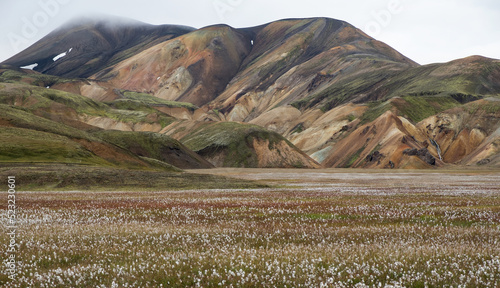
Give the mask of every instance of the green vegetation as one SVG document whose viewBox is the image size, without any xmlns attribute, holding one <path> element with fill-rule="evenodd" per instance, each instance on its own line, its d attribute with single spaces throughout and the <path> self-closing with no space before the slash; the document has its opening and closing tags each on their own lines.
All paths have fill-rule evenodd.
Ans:
<svg viewBox="0 0 500 288">
<path fill-rule="evenodd" d="M 118 121 L 126 123 L 131 123 L 135 124 L 137 123 L 158 124 L 162 127 L 166 127 L 175 121 L 174 118 L 162 112 L 157 110 L 146 104 L 141 103 L 136 101 L 131 101 L 127 100 L 123 101 L 118 100 L 108 104 L 113 109 L 108 109 L 104 111 L 97 114 L 89 114 L 108 118 Z"/>
<path fill-rule="evenodd" d="M 83 96 L 53 89 L 48 89 L 22 84 L 9 84 L 8 89 L 4 89 L 0 94 L 0 103 L 13 104 L 19 105 L 28 111 L 37 112 L 41 110 L 50 112 L 44 113 L 49 118 L 58 113 L 65 114 L 69 113 L 73 110 L 76 114 L 107 118 L 121 122 L 134 124 L 141 123 L 146 123 L 151 124 L 158 123 L 163 127 L 167 126 L 175 120 L 168 115 L 137 101 L 112 103 L 110 106 Z M 60 104 L 66 106 L 66 108 L 58 106 Z"/>
<path fill-rule="evenodd" d="M 0 161 L 4 163 L 8 162 L 21 163 L 67 163 L 115 167 L 119 166 L 124 168 L 141 169 L 156 169 L 172 171 L 179 169 L 151 159 L 138 157 L 143 155 L 131 153 L 126 149 L 122 150 L 113 143 L 107 144 L 96 135 L 40 117 L 19 109 L 4 105 L 0 105 L 4 112 L 0 119 L 8 122 L 10 127 L 0 127 Z"/>
<path fill-rule="evenodd" d="M 117 130 L 104 130 L 93 133 L 96 137 L 107 141 L 123 148 L 129 149 L 133 146 L 137 146 L 143 148 L 146 154 L 150 155 L 147 157 L 156 158 L 150 156 L 157 156 L 161 149 L 166 147 L 174 149 L 180 149 L 184 146 L 180 142 L 166 135 L 157 133 L 149 132 L 115 131 Z"/>
<path fill-rule="evenodd" d="M 220 122 L 218 123 L 208 124 L 204 125 L 185 137 L 181 139 L 181 142 L 193 151 L 200 151 L 211 146 L 224 147 L 228 147 L 238 142 L 244 141 L 248 138 L 249 140 L 257 137 L 264 140 L 269 140 L 269 146 L 271 147 L 285 138 L 276 133 L 271 132 L 260 126 L 233 122 Z"/>
<path fill-rule="evenodd" d="M 112 165 L 103 159 L 98 157 L 77 143 L 66 137 L 50 133 L 20 128 L 12 128 L 0 127 L 0 162 L 36 162 L 67 163 L 73 163 L 95 165 Z"/>
<path fill-rule="evenodd" d="M 34 73 L 28 73 L 21 70 L 8 70 L 4 70 L 4 71 L 0 73 L 0 82 L 7 83 L 28 84 L 36 86 L 43 87 L 51 86 L 57 84 L 70 82 L 81 81 L 79 80 L 75 80 L 63 78 L 46 74 L 42 74 L 33 72 Z"/>
<path fill-rule="evenodd" d="M 373 121 L 379 117 L 386 112 L 390 110 L 392 106 L 391 106 L 390 102 L 386 101 L 387 102 L 382 102 L 378 101 L 380 102 L 371 102 L 367 104 L 369 108 L 360 118 L 360 120 L 361 120 L 359 125 L 363 125 Z"/>
<path fill-rule="evenodd" d="M 379 142 L 379 145 L 378 143 L 374 149 L 372 149 L 372 151 L 368 154 L 372 155 L 374 152 L 379 151 L 381 151 L 379 150 L 383 147 L 382 146 Z"/>
<path fill-rule="evenodd" d="M 57 135 L 64 136 L 69 138 L 84 139 L 92 141 L 97 139 L 87 133 L 69 126 L 34 115 L 25 109 L 18 107 L 14 107 L 6 105 L 0 104 L 0 109 L 2 112 L 0 119 L 6 120 L 12 126 L 50 133 Z"/>
<path fill-rule="evenodd" d="M 302 110 L 310 107 L 308 107 L 309 102 L 314 98 L 310 96 L 307 97 L 303 98 L 299 100 L 292 102 L 290 105 L 295 108 L 299 110 Z"/>
<path fill-rule="evenodd" d="M 349 157 L 346 161 L 344 165 L 341 166 L 344 168 L 354 168 L 353 166 L 356 161 L 360 158 L 361 154 L 365 150 L 366 146 L 364 146 L 361 148 Z"/>
<path fill-rule="evenodd" d="M 482 71 L 498 69 L 498 64 L 486 63 L 477 68 L 477 72 L 469 71 L 462 73 L 454 73 L 454 66 L 446 67 L 450 64 L 439 64 L 429 65 L 398 71 L 376 69 L 354 76 L 342 77 L 342 73 L 338 76 L 339 80 L 312 95 L 307 96 L 290 104 L 300 110 L 317 107 L 326 112 L 335 107 L 354 100 L 358 103 L 373 101 L 383 101 L 404 95 L 420 98 L 420 97 L 429 98 L 433 96 L 447 98 L 441 107 L 432 107 L 432 103 L 414 102 L 409 105 L 425 105 L 420 108 L 431 107 L 431 111 L 441 111 L 449 107 L 454 107 L 456 103 L 451 103 L 449 97 L 462 104 L 488 96 L 498 97 L 500 91 L 493 81 L 486 80 L 486 76 L 477 77 L 477 73 Z M 426 116 L 419 112 L 411 115 L 412 120 L 421 119 Z M 360 58 L 357 56 L 348 56 L 345 60 L 351 57 Z M 375 57 L 372 61 L 378 61 Z M 369 58 L 363 60 L 369 61 Z"/>
<path fill-rule="evenodd" d="M 167 153 L 161 157 L 155 149 L 161 146 L 164 151 L 170 149 L 179 149 L 179 143 L 166 136 L 158 136 L 154 137 L 139 133 L 132 135 L 125 133 L 121 136 L 122 140 L 128 138 L 128 143 L 132 146 L 144 145 L 136 151 L 125 145 L 118 145 L 112 142 L 118 137 L 110 139 L 102 136 L 120 132 L 105 132 L 93 134 L 82 129 L 93 131 L 100 130 L 75 120 L 78 116 L 90 116 L 107 118 L 126 123 L 159 123 L 164 126 L 172 122 L 173 118 L 144 104 L 135 110 L 114 109 L 107 105 L 83 96 L 52 89 L 48 89 L 22 84 L 6 83 L 0 93 L 0 102 L 8 104 L 0 104 L 0 108 L 3 112 L 0 119 L 8 124 L 9 128 L 2 128 L 0 134 L 3 140 L 0 144 L 0 161 L 4 162 L 29 163 L 67 163 L 130 168 L 137 169 L 157 169 L 167 171 L 179 171 L 169 163 Z M 180 149 L 192 163 L 188 168 L 196 168 L 195 161 L 202 162 L 198 155 L 184 148 Z"/>
<path fill-rule="evenodd" d="M 346 120 L 350 122 L 351 122 L 357 119 L 357 117 L 355 116 L 356 115 L 350 114 L 348 115 Z"/>
<path fill-rule="evenodd" d="M 470 287 L 487 288 L 500 286 L 499 207 L 498 173 L 488 174 L 465 171 L 461 173 L 418 174 L 393 171 L 385 173 L 357 173 L 274 170 L 280 177 L 270 182 L 279 185 L 286 179 L 295 185 L 276 188 L 258 189 L 259 184 L 241 180 L 204 175 L 101 169 L 85 169 L 72 166 L 40 167 L 0 168 L 0 179 L 15 173 L 19 200 L 18 219 L 22 219 L 20 246 L 16 253 L 19 274 L 14 282 L 9 280 L 6 269 L 0 270 L 0 286 L 5 287 L 221 287 Z M 26 193 L 32 183 L 51 181 L 52 188 L 47 187 L 47 191 Z M 237 170 L 238 174 L 246 178 L 262 177 L 260 171 Z M 211 190 L 215 186 L 235 189 L 257 187 L 251 190 Z M 0 232 L 0 243 L 8 243 L 10 235 Z M 9 253 L 3 248 L 0 253 L 1 259 L 8 259 Z M 114 185 L 123 183 L 128 188 L 119 192 Z M 65 186 L 72 191 L 52 192 Z M 69 174 L 66 181 L 58 179 L 62 174 Z M 195 188 L 183 193 L 171 190 Z M 95 192 L 92 186 L 104 191 Z M 468 191 L 465 195 L 455 191 Z"/>
<path fill-rule="evenodd" d="M 172 108 L 185 108 L 191 111 L 198 109 L 197 106 L 190 103 L 165 100 L 151 95 L 146 93 L 142 93 L 130 91 L 120 91 L 120 98 L 112 102 L 112 104 L 117 105 L 123 105 L 117 103 L 124 102 L 137 102 L 145 105 L 154 107 L 156 106 L 160 106 Z"/>
<path fill-rule="evenodd" d="M 295 62 L 303 53 L 302 46 L 295 46 L 292 50 L 287 53 L 285 57 L 275 62 L 264 65 L 261 69 L 258 74 L 264 81 L 256 88 L 262 91 L 266 89 L 276 81 L 279 77 L 285 73 L 287 68 L 291 67 Z"/>
<path fill-rule="evenodd" d="M 215 115 L 219 118 L 220 118 L 220 111 L 218 109 L 214 109 L 212 110 Z"/>
<path fill-rule="evenodd" d="M 483 112 L 489 114 L 495 114 L 499 112 L 500 110 L 500 101 L 496 100 L 490 101 L 486 98 L 487 103 L 481 104 L 476 102 L 465 105 L 464 107 L 471 115 L 475 114 L 479 112 Z"/>
<path fill-rule="evenodd" d="M 490 63 L 483 63 L 473 71 L 461 71 L 458 73 L 455 69 L 454 64 L 435 64 L 422 66 L 403 71 L 392 76 L 389 82 L 384 83 L 386 91 L 390 91 L 387 96 L 389 98 L 402 95 L 413 95 L 426 96 L 436 95 L 440 93 L 446 95 L 458 94 L 471 95 L 475 95 L 479 94 L 483 96 L 488 95 L 498 95 L 499 90 L 492 85 L 490 88 L 491 82 L 483 81 L 476 76 L 482 71 L 489 69 Z"/>
<path fill-rule="evenodd" d="M 187 130 L 188 129 L 184 126 L 178 127 L 178 124 L 182 123 L 180 122 L 174 127 L 176 127 L 173 133 L 171 134 L 173 135 L 177 135 L 175 134 L 181 133 Z"/>
<path fill-rule="evenodd" d="M 303 123 L 300 123 L 298 124 L 292 129 L 291 134 L 295 134 L 298 133 L 296 134 L 303 132 L 305 127 L 304 127 Z"/>
<path fill-rule="evenodd" d="M 30 90 L 31 94 L 30 97 L 34 98 L 38 101 L 43 101 L 46 103 L 46 109 L 55 102 L 66 106 L 73 109 L 78 113 L 95 114 L 105 113 L 109 108 L 105 105 L 103 103 L 97 102 L 87 97 L 76 94 L 61 91 L 53 89 L 39 89 Z M 45 102 L 46 99 L 53 102 Z"/>
<path fill-rule="evenodd" d="M 428 96 L 434 94 L 422 92 L 424 93 L 415 94 L 404 96 L 397 100 L 370 102 L 367 104 L 369 108 L 360 118 L 360 125 L 363 125 L 373 121 L 389 110 L 394 110 L 397 114 L 406 118 L 415 123 L 417 123 L 433 115 L 435 115 L 443 111 L 456 107 L 460 107 L 462 104 L 456 100 L 456 96 L 439 94 L 435 96 Z M 473 97 L 470 99 L 477 99 Z"/>
<path fill-rule="evenodd" d="M 211 166 L 202 159 L 199 155 L 188 149 L 178 141 L 166 135 L 152 132 L 136 132 L 114 131 L 103 131 L 95 132 L 93 135 L 105 141 L 138 155 L 142 157 L 141 159 L 151 161 L 160 161 L 183 169 L 210 168 Z"/>
<path fill-rule="evenodd" d="M 298 29 L 303 29 L 304 27 L 312 22 L 310 19 L 302 19 L 304 20 L 297 21 L 297 23 L 290 27 L 285 33 L 285 35 L 292 35 L 296 33 Z"/>
<path fill-rule="evenodd" d="M 88 132 L 37 116 L 24 109 L 0 104 L 3 113 L 0 120 L 7 121 L 9 126 L 15 126 L 0 128 L 0 161 L 5 162 L 28 163 L 34 162 L 59 163 L 71 163 L 104 166 L 115 166 L 120 165 L 127 168 L 142 169 L 149 167 L 159 169 L 174 170 L 178 168 L 168 167 L 163 164 L 139 158 L 134 154 L 128 152 L 129 150 L 121 150 L 117 147 L 105 144 L 99 137 Z M 99 156 L 95 154 L 94 148 L 97 152 L 104 149 Z M 84 147 L 83 142 L 89 143 Z M 123 160 L 122 157 L 129 157 Z"/>
<path fill-rule="evenodd" d="M 314 107 L 318 105 L 323 112 L 326 112 L 342 104 L 346 103 L 354 97 L 363 94 L 370 93 L 370 90 L 374 88 L 378 84 L 384 81 L 389 76 L 378 72 L 377 73 L 373 72 L 346 78 L 339 82 L 337 82 L 326 88 L 314 94 L 300 100 L 291 103 L 291 105 L 300 110 Z M 369 98 L 374 96 L 366 96 L 366 101 L 370 100 Z"/>
<path fill-rule="evenodd" d="M 268 186 L 257 182 L 245 180 L 229 178 L 221 176 L 185 173 L 180 173 L 176 170 L 167 171 L 151 170 L 124 169 L 113 167 L 102 167 L 83 165 L 65 164 L 23 164 L 5 163 L 0 169 L 0 177 L 5 178 L 9 175 L 16 175 L 16 180 L 24 191 L 68 191 L 72 190 L 99 191 L 148 191 L 169 190 L 204 189 L 242 189 L 263 188 Z"/>
<path fill-rule="evenodd" d="M 415 123 L 417 123 L 433 115 L 435 115 L 443 111 L 456 107 L 461 106 L 461 104 L 451 96 L 422 96 L 418 97 L 414 96 L 405 96 L 401 98 L 406 102 L 402 103 L 396 101 L 392 103 L 398 108 L 399 114 L 412 121 Z"/>
<path fill-rule="evenodd" d="M 24 84 L 9 84 L 0 92 L 0 103 L 12 105 L 21 106 L 32 111 L 40 109 L 50 109 L 56 103 L 64 105 L 76 111 L 76 112 L 87 113 L 109 109 L 106 105 L 94 101 L 89 98 L 83 96 L 52 89 L 48 89 Z"/>
<path fill-rule="evenodd" d="M 254 139 L 265 140 L 269 140 L 269 149 L 273 149 L 274 145 L 282 141 L 286 141 L 290 145 L 291 145 L 285 138 L 278 134 L 267 130 L 259 126 L 232 122 L 221 122 L 217 123 L 204 125 L 183 138 L 181 140 L 182 143 L 192 150 L 203 156 L 210 155 L 215 153 L 222 152 L 226 155 L 224 162 L 224 167 L 257 167 L 258 160 L 252 146 Z"/>
</svg>

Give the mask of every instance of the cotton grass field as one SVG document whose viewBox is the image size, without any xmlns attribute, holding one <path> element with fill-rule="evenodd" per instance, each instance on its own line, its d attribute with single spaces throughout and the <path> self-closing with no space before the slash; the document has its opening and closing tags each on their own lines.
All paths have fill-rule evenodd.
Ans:
<svg viewBox="0 0 500 288">
<path fill-rule="evenodd" d="M 18 275 L 14 281 L 9 280 L 5 271 L 8 237 L 5 232 L 0 235 L 2 266 L 0 286 L 13 287 L 500 287 L 500 173 L 492 171 L 405 172 L 334 170 L 287 170 L 217 169 L 196 172 L 224 175 L 269 184 L 272 188 L 237 190 L 211 190 L 120 192 L 27 192 L 18 187 L 17 197 L 18 229 Z M 6 216 L 7 198 L 3 192 L 2 197 L 2 216 Z"/>
</svg>

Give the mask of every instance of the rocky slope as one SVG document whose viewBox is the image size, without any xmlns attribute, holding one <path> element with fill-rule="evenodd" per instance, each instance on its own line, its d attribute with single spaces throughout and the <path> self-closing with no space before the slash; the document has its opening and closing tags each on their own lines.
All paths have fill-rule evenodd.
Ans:
<svg viewBox="0 0 500 288">
<path fill-rule="evenodd" d="M 165 125 L 172 122 L 172 118 L 153 109 L 132 111 L 115 109 L 82 96 L 65 92 L 22 84 L 5 83 L 0 85 L 1 93 L 0 135 L 2 135 L 0 143 L 0 161 L 6 163 L 58 163 L 84 165 L 93 165 L 109 167 L 123 167 L 137 169 L 158 169 L 170 171 L 181 171 L 177 168 L 187 169 L 212 168 L 212 165 L 177 141 L 166 135 L 137 132 L 124 132 L 126 127 L 133 127 L 139 130 L 152 130 L 157 125 L 159 130 Z M 98 127 L 106 123 L 113 123 L 114 128 L 122 128 L 121 131 L 105 131 Z M 100 119 L 97 126 L 88 119 Z"/>
<path fill-rule="evenodd" d="M 351 95 L 357 91 L 350 89 L 336 94 L 334 99 L 327 99 L 332 93 L 326 88 L 348 81 L 356 81 L 351 86 L 359 90 L 361 85 L 372 86 L 385 77 L 387 73 L 417 66 L 417 64 L 386 45 L 369 37 L 359 30 L 345 22 L 323 18 L 277 21 L 263 26 L 246 30 L 254 36 L 254 47 L 251 54 L 246 58 L 240 71 L 222 94 L 212 103 L 213 107 L 225 112 L 227 120 L 238 121 L 248 121 L 278 106 L 292 105 L 296 107 L 324 107 L 325 111 L 338 104 L 351 100 L 365 101 L 378 99 L 377 95 L 358 99 L 364 95 Z M 359 80 L 359 76 L 368 71 L 376 75 L 370 83 Z"/>
<path fill-rule="evenodd" d="M 129 19 L 106 16 L 105 18 L 99 17 L 89 17 L 72 20 L 43 38 L 32 46 L 7 60 L 3 63 L 17 67 L 22 67 L 37 64 L 34 70 L 43 73 L 59 76 L 77 78 L 85 78 L 102 69 L 119 62 L 148 48 L 169 39 L 188 33 L 195 28 L 171 25 L 164 25 L 156 26 Z"/>
<path fill-rule="evenodd" d="M 66 26 L 52 33 L 31 47 L 5 62 L 0 70 L 1 94 L 8 94 L 14 84 L 49 87 L 48 91 L 64 91 L 89 98 L 99 107 L 91 111 L 76 109 L 64 111 L 65 107 L 35 109 L 37 115 L 61 122 L 122 131 L 148 131 L 168 135 L 180 141 L 216 166 L 245 167 L 318 167 L 318 163 L 324 167 L 415 168 L 446 167 L 450 165 L 499 166 L 499 137 L 500 61 L 476 56 L 439 64 L 419 65 L 385 44 L 370 37 L 348 23 L 328 18 L 286 19 L 251 28 L 237 29 L 222 24 L 196 30 L 177 26 L 155 26 L 114 20 L 110 22 L 95 21 L 80 25 Z M 19 70 L 20 65 L 27 65 L 36 60 L 39 64 L 34 71 Z M 65 57 L 52 61 L 62 46 L 69 51 Z M 119 148 L 139 152 L 128 141 Z M 171 156 L 151 153 L 165 160 Z M 70 33 L 79 35 L 77 43 Z M 20 103 L 1 102 L 12 106 Z"/>
<path fill-rule="evenodd" d="M 259 126 L 232 122 L 218 122 L 214 123 L 196 123 L 196 128 L 192 127 L 187 134 L 182 132 L 182 128 L 177 125 L 173 126 L 170 134 L 177 134 L 172 136 L 179 138 L 181 142 L 217 167 L 278 168 L 318 168 L 321 166 L 313 160 L 306 154 L 297 148 L 282 136 L 275 132 L 271 132 Z M 167 126 L 166 131 L 170 130 Z"/>
<path fill-rule="evenodd" d="M 96 79 L 106 81 L 113 87 L 148 93 L 163 99 L 193 103 L 197 105 L 203 105 L 211 101 L 222 91 L 237 72 L 242 62 L 247 56 L 251 50 L 250 37 L 228 26 L 214 26 L 198 30 L 157 45 L 124 61 L 113 67 L 95 75 Z"/>
</svg>

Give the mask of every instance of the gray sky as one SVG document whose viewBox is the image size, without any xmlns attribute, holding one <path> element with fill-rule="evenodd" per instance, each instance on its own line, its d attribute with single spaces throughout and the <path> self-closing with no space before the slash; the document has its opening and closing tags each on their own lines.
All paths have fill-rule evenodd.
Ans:
<svg viewBox="0 0 500 288">
<path fill-rule="evenodd" d="M 328 17 L 346 21 L 363 30 L 373 37 L 386 43 L 420 64 L 444 62 L 473 55 L 479 55 L 500 59 L 500 0 L 422 0 L 418 1 L 406 0 L 290 0 L 286 1 L 278 0 L 142 0 L 138 1 L 124 0 L 0 0 L 0 61 L 5 60 L 29 46 L 68 20 L 76 16 L 99 13 L 127 17 L 153 24 L 180 24 L 199 28 L 214 24 L 225 23 L 237 28 L 254 26 L 285 18 Z"/>
</svg>

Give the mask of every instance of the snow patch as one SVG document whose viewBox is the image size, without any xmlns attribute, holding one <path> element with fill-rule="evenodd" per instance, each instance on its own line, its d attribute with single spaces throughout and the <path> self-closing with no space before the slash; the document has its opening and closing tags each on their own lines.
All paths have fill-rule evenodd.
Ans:
<svg viewBox="0 0 500 288">
<path fill-rule="evenodd" d="M 25 69 L 32 70 L 39 65 L 37 64 L 39 63 L 35 63 L 30 65 L 20 67 L 21 69 Z"/>
<path fill-rule="evenodd" d="M 62 53 L 53 58 L 53 60 L 54 62 L 60 59 L 61 58 L 65 57 L 67 54 L 67 52 L 63 52 L 65 53 Z"/>
<path fill-rule="evenodd" d="M 160 80 L 161 77 L 157 77 L 157 80 Z"/>
<path fill-rule="evenodd" d="M 71 52 L 73 48 L 70 48 L 69 50 L 58 55 L 53 58 L 53 60 L 54 62 L 66 56 L 67 56 L 67 54 Z"/>
</svg>

